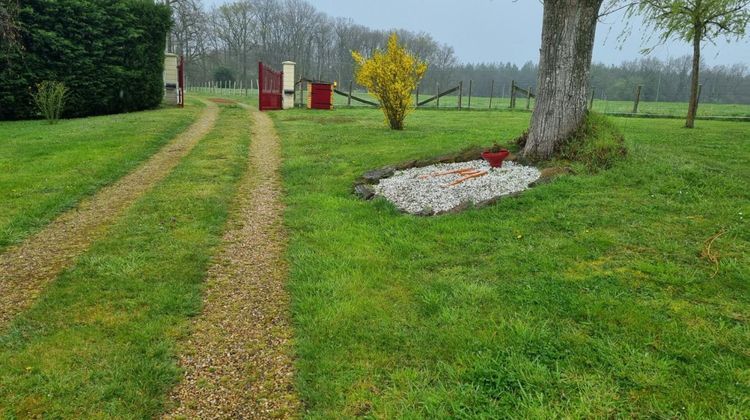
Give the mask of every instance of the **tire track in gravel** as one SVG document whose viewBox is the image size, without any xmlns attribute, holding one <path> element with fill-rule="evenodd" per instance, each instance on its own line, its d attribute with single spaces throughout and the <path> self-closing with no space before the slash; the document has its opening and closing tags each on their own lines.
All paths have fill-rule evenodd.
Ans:
<svg viewBox="0 0 750 420">
<path fill-rule="evenodd" d="M 115 219 L 140 196 L 169 174 L 181 159 L 213 128 L 218 116 L 218 106 L 207 102 L 206 107 L 192 124 L 138 167 L 109 186 L 103 188 L 91 197 L 83 200 L 74 208 L 62 214 L 40 231 L 29 237 L 19 245 L 13 246 L 0 255 L 0 331 L 19 313 L 29 307 L 45 288 L 64 269 L 72 264 L 75 258 L 88 248 L 93 241 L 102 236 Z"/>
<path fill-rule="evenodd" d="M 289 300 L 285 287 L 287 268 L 285 260 L 286 237 L 282 222 L 283 208 L 279 170 L 281 161 L 279 140 L 270 117 L 253 109 L 253 123 L 249 167 L 239 187 L 228 229 L 223 238 L 223 247 L 215 257 L 207 274 L 202 313 L 193 320 L 191 335 L 183 345 L 179 363 L 185 373 L 181 382 L 171 393 L 171 403 L 174 408 L 165 418 L 284 418 L 298 416 L 300 405 L 294 386 Z"/>
</svg>

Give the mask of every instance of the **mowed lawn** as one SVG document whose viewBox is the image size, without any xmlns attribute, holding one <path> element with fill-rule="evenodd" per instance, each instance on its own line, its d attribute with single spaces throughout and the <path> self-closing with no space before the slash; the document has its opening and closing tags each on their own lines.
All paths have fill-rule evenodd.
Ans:
<svg viewBox="0 0 750 420">
<path fill-rule="evenodd" d="M 136 201 L 108 231 L 106 237 L 96 242 L 48 287 L 31 308 L 22 313 L 9 325 L 0 329 L 0 418 L 152 418 L 162 413 L 170 388 L 181 379 L 176 363 L 179 338 L 187 338 L 189 317 L 197 314 L 201 307 L 203 278 L 211 257 L 218 247 L 240 178 L 247 168 L 248 149 L 250 142 L 250 119 L 246 109 L 222 105 L 216 127 L 192 149 L 166 178 Z"/>
<path fill-rule="evenodd" d="M 190 124 L 201 107 L 196 101 L 185 109 L 175 108 L 116 115 L 67 120 L 61 120 L 57 125 L 50 125 L 43 121 L 0 122 L 0 250 L 23 239 L 46 224 L 61 212 L 74 206 L 83 198 L 124 175 L 150 156 Z"/>
<path fill-rule="evenodd" d="M 414 112 L 403 132 L 388 131 L 378 110 L 340 109 L 333 111 L 290 110 L 273 114 L 283 141 L 286 220 L 291 237 L 289 253 L 299 389 L 311 418 L 329 418 L 360 415 L 389 418 L 486 417 L 714 417 L 741 418 L 750 416 L 750 149 L 750 123 L 700 121 L 694 130 L 683 129 L 681 120 L 615 119 L 627 138 L 630 158 L 604 173 L 566 177 L 487 207 L 452 215 L 424 218 L 402 214 L 384 200 L 360 201 L 351 194 L 352 182 L 367 169 L 456 150 L 471 144 L 488 145 L 518 136 L 527 126 L 529 114 L 509 112 Z M 709 248 L 719 265 L 703 255 L 709 238 L 721 232 Z"/>
</svg>

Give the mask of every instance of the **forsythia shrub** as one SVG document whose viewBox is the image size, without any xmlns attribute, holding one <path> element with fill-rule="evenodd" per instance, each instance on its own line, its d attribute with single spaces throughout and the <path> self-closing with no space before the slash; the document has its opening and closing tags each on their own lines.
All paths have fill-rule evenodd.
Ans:
<svg viewBox="0 0 750 420">
<path fill-rule="evenodd" d="M 369 93 L 378 99 L 391 129 L 402 130 L 405 117 L 412 109 L 412 93 L 427 70 L 427 65 L 408 52 L 403 46 L 399 45 L 397 36 L 394 32 L 389 39 L 386 51 L 376 51 L 370 59 L 365 58 L 359 53 L 353 50 L 352 55 L 357 65 L 355 77 L 357 83 L 367 88 Z"/>
</svg>

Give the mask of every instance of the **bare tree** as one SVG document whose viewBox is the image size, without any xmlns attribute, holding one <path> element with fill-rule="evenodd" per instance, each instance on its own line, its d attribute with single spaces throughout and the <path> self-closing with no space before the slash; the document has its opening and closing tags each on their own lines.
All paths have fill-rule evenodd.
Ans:
<svg viewBox="0 0 750 420">
<path fill-rule="evenodd" d="M 225 3 L 207 12 L 203 10 L 201 0 L 161 0 L 172 8 L 174 27 L 168 41 L 170 49 L 186 56 L 186 70 L 189 75 L 198 74 L 196 67 L 201 68 L 200 79 L 207 81 L 210 69 L 220 66 L 228 68 L 246 82 L 255 75 L 255 67 L 249 64 L 255 61 L 274 63 L 290 60 L 298 63 L 298 73 L 307 77 L 329 80 L 351 80 L 355 68 L 350 54 L 353 49 L 368 54 L 385 45 L 388 34 L 384 31 L 370 29 L 346 19 L 335 19 L 318 11 L 306 0 L 236 0 Z M 452 48 L 439 45 L 429 34 L 398 31 L 401 38 L 410 50 L 423 60 L 435 64 L 428 77 L 443 77 L 450 72 L 449 67 L 457 64 Z"/>
<path fill-rule="evenodd" d="M 19 30 L 16 18 L 19 4 L 17 0 L 0 0 L 0 47 L 7 48 L 11 48 L 18 45 L 18 40 Z"/>
<path fill-rule="evenodd" d="M 213 11 L 213 23 L 217 37 L 222 40 L 227 47 L 228 52 L 240 71 L 243 82 L 247 84 L 248 76 L 248 60 L 250 51 L 255 45 L 254 40 L 257 27 L 257 22 L 255 18 L 254 5 L 250 0 L 242 0 L 236 2 L 223 5 Z"/>
</svg>

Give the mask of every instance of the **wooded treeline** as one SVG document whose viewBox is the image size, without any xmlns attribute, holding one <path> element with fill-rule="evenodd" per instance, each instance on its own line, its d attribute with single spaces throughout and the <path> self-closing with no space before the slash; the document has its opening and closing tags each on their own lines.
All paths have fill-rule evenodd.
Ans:
<svg viewBox="0 0 750 420">
<path fill-rule="evenodd" d="M 186 76 L 194 83 L 216 80 L 217 70 L 225 79 L 229 68 L 232 79 L 246 83 L 257 78 L 257 61 L 264 61 L 279 69 L 282 61 L 290 60 L 297 63 L 297 74 L 313 79 L 347 81 L 353 77 L 354 65 L 350 50 L 357 50 L 368 56 L 376 49 L 385 47 L 390 31 L 373 30 L 343 18 L 334 18 L 318 11 L 309 3 L 303 0 L 238 0 L 207 10 L 200 0 L 172 0 L 174 23 L 171 42 L 173 51 L 186 57 Z M 406 43 L 409 49 L 430 64 L 431 74 L 427 80 L 447 83 L 457 62 L 452 46 L 438 44 L 429 34 L 397 30 L 401 41 Z"/>
<path fill-rule="evenodd" d="M 297 74 L 308 78 L 335 81 L 346 86 L 353 77 L 354 64 L 350 51 L 356 50 L 368 55 L 374 50 L 385 46 L 390 31 L 371 29 L 344 18 L 335 18 L 318 11 L 306 0 L 237 0 L 209 9 L 199 0 L 168 0 L 172 7 L 175 24 L 172 32 L 170 49 L 186 56 L 186 72 L 189 83 L 196 84 L 218 80 L 242 81 L 244 87 L 257 78 L 257 61 L 264 61 L 279 69 L 281 61 L 289 60 L 297 62 Z M 473 81 L 473 95 L 489 96 L 494 79 L 494 96 L 508 95 L 511 79 L 520 87 L 535 89 L 538 66 L 530 61 L 520 66 L 512 63 L 489 63 L 471 64 L 459 63 L 451 46 L 439 43 L 428 34 L 396 29 L 401 41 L 421 59 L 428 63 L 429 68 L 420 86 L 420 92 L 433 93 L 439 85 L 442 90 L 464 80 L 465 90 L 469 80 Z M 590 73 L 597 98 L 613 100 L 631 100 L 637 85 L 642 85 L 642 100 L 685 101 L 689 97 L 690 56 L 664 61 L 654 58 L 644 58 L 615 65 L 594 64 Z M 746 63 L 730 66 L 703 66 L 701 78 L 703 86 L 701 99 L 705 102 L 736 103 L 750 103 L 750 72 Z"/>
</svg>

